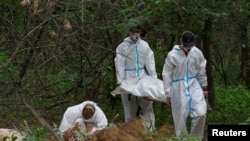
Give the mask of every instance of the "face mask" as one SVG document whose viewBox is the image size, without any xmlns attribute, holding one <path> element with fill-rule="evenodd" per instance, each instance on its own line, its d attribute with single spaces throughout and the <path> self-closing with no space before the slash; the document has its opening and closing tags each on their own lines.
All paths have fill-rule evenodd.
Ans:
<svg viewBox="0 0 250 141">
<path fill-rule="evenodd" d="M 140 33 L 133 33 L 131 37 L 133 41 L 137 41 L 140 37 Z"/>
<path fill-rule="evenodd" d="M 187 53 L 191 50 L 192 47 L 183 47 L 184 52 Z"/>
</svg>

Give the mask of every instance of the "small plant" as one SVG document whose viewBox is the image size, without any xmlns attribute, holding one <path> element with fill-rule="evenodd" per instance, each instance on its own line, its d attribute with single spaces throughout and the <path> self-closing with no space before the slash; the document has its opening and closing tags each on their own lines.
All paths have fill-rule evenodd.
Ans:
<svg viewBox="0 0 250 141">
<path fill-rule="evenodd" d="M 239 124 L 241 125 L 250 125 L 250 117 L 247 117 L 249 118 L 242 123 Z"/>
<path fill-rule="evenodd" d="M 3 137 L 3 141 L 15 141 L 19 138 L 18 137 L 14 135 L 10 136 L 12 137 L 6 136 Z"/>
<path fill-rule="evenodd" d="M 47 131 L 45 127 L 41 126 L 42 127 L 29 127 L 26 121 L 24 121 L 25 125 L 24 126 L 25 130 L 21 132 L 22 136 L 24 137 L 23 141 L 33 141 L 31 140 L 39 141 L 43 141 L 48 139 L 49 137 L 48 131 Z"/>
<path fill-rule="evenodd" d="M 248 118 L 245 122 L 249 124 L 250 124 L 250 117 L 248 117 Z"/>
<path fill-rule="evenodd" d="M 82 129 L 75 131 L 73 133 L 76 137 L 76 139 L 80 141 L 81 140 L 86 139 L 84 138 L 89 138 L 92 136 L 84 130 L 80 130 Z"/>
</svg>

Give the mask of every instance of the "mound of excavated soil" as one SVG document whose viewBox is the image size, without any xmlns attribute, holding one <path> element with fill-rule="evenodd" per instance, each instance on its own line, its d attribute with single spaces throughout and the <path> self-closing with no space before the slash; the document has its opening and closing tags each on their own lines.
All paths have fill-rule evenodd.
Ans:
<svg viewBox="0 0 250 141">
<path fill-rule="evenodd" d="M 163 138 L 174 134 L 174 129 L 172 125 L 164 125 L 158 129 L 154 135 L 151 134 L 144 128 L 142 119 L 136 119 L 122 125 L 119 125 L 111 127 L 112 126 L 102 129 L 103 130 L 98 130 L 91 134 L 88 134 L 88 131 L 91 131 L 92 126 L 87 127 L 87 131 L 85 136 L 80 139 L 77 138 L 76 133 L 80 131 L 80 129 L 77 125 L 63 133 L 62 141 L 159 141 Z M 3 141 L 5 138 L 5 141 L 11 141 L 13 140 L 18 141 L 22 141 L 24 137 L 17 131 L 12 129 L 8 129 L 0 128 L 0 141 Z M 56 139 L 52 138 L 48 141 L 57 141 Z"/>
<path fill-rule="evenodd" d="M 143 123 L 142 119 L 136 119 L 129 122 L 119 126 L 113 127 L 108 127 L 104 129 L 100 130 L 97 131 L 92 134 L 87 136 L 80 140 L 76 139 L 75 132 L 80 129 L 78 127 L 74 127 L 68 131 L 64 132 L 63 139 L 61 140 L 66 141 L 73 141 L 71 140 L 77 141 L 159 141 L 163 138 L 174 134 L 174 129 L 172 125 L 165 125 L 159 128 L 153 136 L 147 132 L 143 125 Z M 53 139 L 49 141 L 55 141 Z"/>
</svg>

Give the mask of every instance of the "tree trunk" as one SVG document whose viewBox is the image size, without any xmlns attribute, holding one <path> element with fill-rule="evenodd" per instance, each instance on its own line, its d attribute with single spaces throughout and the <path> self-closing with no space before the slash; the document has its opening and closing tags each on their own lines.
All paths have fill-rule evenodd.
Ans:
<svg viewBox="0 0 250 141">
<path fill-rule="evenodd" d="M 212 72 L 211 62 L 210 45 L 211 41 L 210 37 L 212 30 L 212 21 L 210 17 L 209 18 L 205 20 L 205 24 L 203 34 L 203 51 L 204 55 L 207 60 L 207 69 L 206 67 L 208 82 L 208 92 L 209 90 L 208 102 L 212 109 L 215 108 L 215 97 L 214 84 L 214 80 Z"/>
<path fill-rule="evenodd" d="M 250 90 L 250 49 L 248 37 L 248 33 L 247 35 L 249 29 L 247 27 L 247 23 L 245 23 L 245 24 L 240 27 L 242 27 L 241 31 L 242 47 L 241 45 L 242 49 L 241 68 L 242 72 L 241 75 L 243 82 L 245 82 L 247 88 Z"/>
</svg>

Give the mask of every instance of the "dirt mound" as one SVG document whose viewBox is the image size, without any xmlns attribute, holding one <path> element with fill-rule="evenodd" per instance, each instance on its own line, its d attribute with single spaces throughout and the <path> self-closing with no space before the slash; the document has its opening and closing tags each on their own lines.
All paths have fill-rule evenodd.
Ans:
<svg viewBox="0 0 250 141">
<path fill-rule="evenodd" d="M 175 132 L 173 125 L 166 124 L 166 125 L 161 126 L 157 131 L 158 135 L 161 136 L 167 137 L 173 135 Z"/>
<path fill-rule="evenodd" d="M 65 132 L 64 131 L 63 141 L 73 141 L 71 140 L 78 141 L 159 141 L 161 138 L 169 136 L 174 134 L 174 130 L 173 126 L 169 125 L 165 125 L 160 128 L 156 131 L 157 133 L 152 136 L 152 134 L 148 133 L 146 129 L 144 128 L 142 119 L 136 119 L 122 125 L 113 127 L 108 127 L 104 129 L 100 130 L 97 131 L 90 135 L 88 134 L 82 139 L 77 139 L 75 132 L 79 131 L 79 128 L 76 126 L 69 130 Z M 50 140 L 53 141 L 55 140 Z"/>
</svg>

